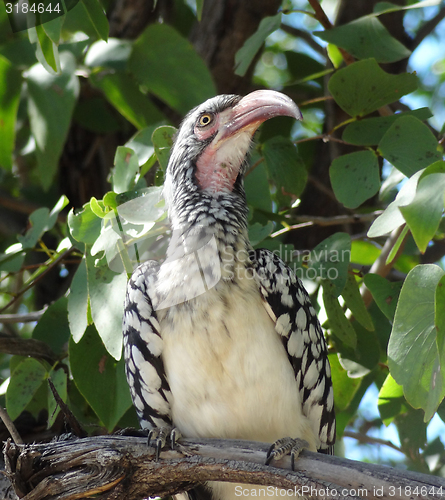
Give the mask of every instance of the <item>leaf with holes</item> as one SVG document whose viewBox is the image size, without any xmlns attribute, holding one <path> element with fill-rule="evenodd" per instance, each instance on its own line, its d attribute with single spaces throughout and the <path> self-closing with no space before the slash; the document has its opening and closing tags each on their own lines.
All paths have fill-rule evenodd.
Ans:
<svg viewBox="0 0 445 500">
<path fill-rule="evenodd" d="M 432 114 L 429 108 L 420 108 L 418 109 L 388 116 L 374 117 L 356 121 L 348 125 L 344 130 L 342 135 L 342 139 L 350 144 L 368 146 L 377 145 L 381 140 L 384 135 L 394 122 L 399 118 L 405 116 L 414 116 L 422 121 L 426 120 L 432 116 Z"/>
<path fill-rule="evenodd" d="M 276 188 L 275 198 L 280 206 L 290 206 L 293 199 L 298 198 L 304 190 L 307 179 L 307 171 L 295 145 L 287 138 L 281 136 L 277 136 L 266 141 L 263 146 L 262 150 L 269 178 L 272 181 Z"/>
<path fill-rule="evenodd" d="M 33 358 L 26 358 L 13 369 L 8 387 L 6 393 L 6 405 L 7 411 L 11 420 L 15 420 L 22 412 L 31 401 L 34 395 L 40 387 L 47 375 L 47 371 L 43 364 Z"/>
<path fill-rule="evenodd" d="M 312 33 L 323 40 L 336 45 L 344 49 L 358 59 L 374 58 L 380 63 L 389 63 L 398 61 L 409 57 L 411 53 L 408 49 L 392 36 L 379 20 L 375 17 L 367 17 L 367 16 L 355 20 L 347 24 L 320 32 Z"/>
<path fill-rule="evenodd" d="M 385 134 L 379 143 L 378 148 L 384 158 L 390 162 L 395 167 L 408 177 L 437 161 L 442 160 L 442 155 L 438 150 L 437 140 L 427 126 L 414 116 L 404 116 L 397 119 Z"/>
<path fill-rule="evenodd" d="M 77 345 L 71 338 L 69 344 L 70 366 L 76 386 L 105 426 L 111 432 L 120 419 L 131 406 L 131 400 L 128 386 L 125 381 L 124 360 L 116 361 L 106 349 L 94 327 L 90 325 Z"/>
<path fill-rule="evenodd" d="M 374 59 L 368 59 L 356 62 L 334 73 L 329 82 L 328 89 L 339 106 L 352 117 L 364 116 L 386 105 L 399 100 L 403 96 L 412 92 L 418 88 L 417 77 L 413 74 L 405 73 L 397 75 L 392 75 L 383 71 Z"/>
<path fill-rule="evenodd" d="M 378 159 L 376 155 L 371 151 L 360 151 L 341 156 L 335 159 L 331 164 L 330 173 L 331 184 L 336 198 L 348 208 L 355 208 L 359 206 L 377 193 L 380 187 L 380 179 Z"/>
<path fill-rule="evenodd" d="M 134 43 L 132 51 L 128 61 L 127 69 L 146 89 L 180 113 L 185 114 L 192 108 L 202 103 L 205 99 L 213 96 L 217 93 L 210 72 L 189 41 L 181 36 L 176 30 L 164 22 L 163 24 L 150 24 Z"/>
</svg>

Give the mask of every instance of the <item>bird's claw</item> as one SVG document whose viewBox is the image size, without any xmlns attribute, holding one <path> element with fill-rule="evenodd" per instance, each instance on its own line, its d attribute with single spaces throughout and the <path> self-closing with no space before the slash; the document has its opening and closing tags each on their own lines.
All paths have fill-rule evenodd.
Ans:
<svg viewBox="0 0 445 500">
<path fill-rule="evenodd" d="M 175 449 L 176 443 L 181 437 L 181 433 L 177 428 L 165 427 L 161 427 L 159 428 L 155 428 L 150 430 L 148 434 L 148 445 L 155 447 L 155 460 L 158 462 L 161 450 L 165 447 L 168 438 L 170 441 L 171 449 Z"/>
<path fill-rule="evenodd" d="M 285 437 L 278 440 L 272 444 L 267 453 L 266 460 L 266 465 L 270 464 L 272 460 L 279 460 L 284 456 L 290 454 L 291 460 L 291 467 L 294 471 L 295 460 L 300 454 L 302 450 L 308 448 L 309 446 L 308 442 L 305 439 Z"/>
</svg>

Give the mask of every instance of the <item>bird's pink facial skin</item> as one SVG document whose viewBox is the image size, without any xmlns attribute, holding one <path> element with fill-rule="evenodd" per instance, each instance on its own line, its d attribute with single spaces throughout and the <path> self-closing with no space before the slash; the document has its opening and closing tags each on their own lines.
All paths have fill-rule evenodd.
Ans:
<svg viewBox="0 0 445 500">
<path fill-rule="evenodd" d="M 302 118 L 301 112 L 292 100 L 285 95 L 278 92 L 267 90 L 260 90 L 247 95 L 238 102 L 233 108 L 229 108 L 214 117 L 214 121 L 209 128 L 195 126 L 194 133 L 199 140 L 205 140 L 215 135 L 213 140 L 206 148 L 197 161 L 196 179 L 202 189 L 215 193 L 232 190 L 242 164 L 250 146 L 252 138 L 259 125 L 270 118 L 277 116 L 288 116 L 298 119 Z"/>
</svg>

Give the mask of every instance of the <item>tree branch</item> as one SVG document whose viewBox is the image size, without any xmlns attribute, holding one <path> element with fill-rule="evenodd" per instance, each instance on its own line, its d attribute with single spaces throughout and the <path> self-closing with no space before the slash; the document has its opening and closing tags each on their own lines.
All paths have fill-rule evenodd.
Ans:
<svg viewBox="0 0 445 500">
<path fill-rule="evenodd" d="M 77 248 L 74 245 L 61 254 L 53 261 L 47 265 L 46 269 L 39 274 L 34 280 L 18 292 L 13 299 L 9 302 L 2 308 L 0 310 L 0 314 L 7 309 L 12 305 L 18 300 L 19 300 L 22 295 L 31 288 L 46 275 L 56 266 Z"/>
<path fill-rule="evenodd" d="M 308 31 L 295 28 L 284 23 L 281 23 L 280 29 L 286 33 L 296 38 L 300 38 L 306 42 L 312 49 L 323 56 L 326 54 L 325 49 L 315 41 L 311 33 L 308 32 Z"/>
<path fill-rule="evenodd" d="M 24 323 L 38 321 L 44 313 L 48 307 L 46 307 L 38 311 L 33 312 L 26 314 L 0 314 L 0 323 L 4 324 L 19 323 Z"/>
<path fill-rule="evenodd" d="M 122 436 L 102 436 L 43 444 L 19 445 L 7 441 L 4 451 L 7 474 L 11 480 L 17 493 L 26 500 L 72 500 L 101 492 L 106 494 L 105 498 L 125 498 L 131 500 L 157 496 L 161 497 L 188 490 L 206 481 L 226 481 L 249 484 L 265 485 L 292 490 L 325 500 L 332 498 L 349 500 L 362 498 L 394 500 L 411 499 L 439 499 L 445 488 L 445 480 L 438 477 L 358 462 L 326 455 L 304 451 L 296 463 L 296 471 L 290 471 L 290 458 L 286 457 L 275 463 L 276 467 L 264 465 L 269 444 L 243 441 L 208 439 L 182 439 L 176 449 L 162 452 L 159 463 L 154 461 L 154 449 L 147 446 L 146 438 Z M 408 491 L 419 491 L 412 495 Z"/>
<path fill-rule="evenodd" d="M 0 352 L 14 355 L 25 356 L 29 356 L 46 360 L 51 364 L 55 364 L 57 357 L 48 344 L 37 339 L 23 339 L 0 334 Z"/>
<path fill-rule="evenodd" d="M 408 48 L 413 52 L 420 44 L 437 26 L 445 17 L 445 5 L 438 12 L 435 16 L 424 24 L 418 31 L 414 40 L 410 43 Z"/>
<path fill-rule="evenodd" d="M 369 213 L 362 214 L 340 215 L 331 217 L 309 216 L 302 215 L 300 216 L 292 216 L 292 220 L 298 223 L 293 225 L 292 225 L 275 232 L 270 236 L 275 237 L 292 230 L 314 225 L 325 226 L 329 226 L 346 224 L 367 222 L 372 221 L 383 212 L 380 210 Z"/>
</svg>

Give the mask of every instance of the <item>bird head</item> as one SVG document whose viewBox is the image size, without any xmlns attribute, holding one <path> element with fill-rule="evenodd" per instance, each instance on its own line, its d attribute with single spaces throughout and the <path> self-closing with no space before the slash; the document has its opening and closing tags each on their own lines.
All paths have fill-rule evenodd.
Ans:
<svg viewBox="0 0 445 500">
<path fill-rule="evenodd" d="M 290 98 L 279 92 L 268 90 L 259 90 L 242 97 L 234 95 L 221 95 L 211 98 L 189 112 L 179 128 L 172 150 L 165 177 L 164 194 L 171 217 L 184 210 L 186 204 L 195 205 L 204 199 L 211 200 L 244 196 L 242 180 L 247 165 L 246 161 L 254 133 L 262 122 L 277 116 L 288 116 L 298 119 L 302 118 L 300 110 Z"/>
</svg>

